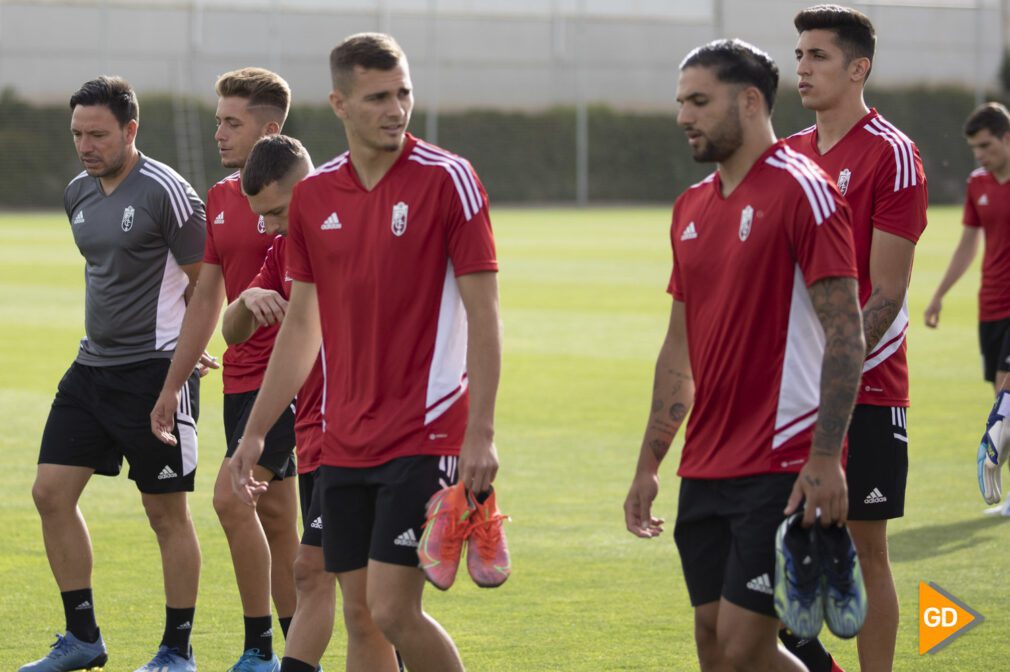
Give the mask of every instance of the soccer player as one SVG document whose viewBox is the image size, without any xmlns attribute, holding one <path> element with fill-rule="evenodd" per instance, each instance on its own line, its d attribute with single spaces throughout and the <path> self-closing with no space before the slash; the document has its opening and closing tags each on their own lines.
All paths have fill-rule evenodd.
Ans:
<svg viewBox="0 0 1010 672">
<path fill-rule="evenodd" d="M 85 261 L 85 334 L 76 358 L 60 382 L 42 437 L 33 497 L 41 517 L 46 553 L 63 601 L 67 627 L 45 658 L 21 667 L 21 672 L 58 672 L 103 666 L 108 656 L 96 619 L 91 577 L 93 565 L 91 539 L 77 502 L 93 474 L 117 476 L 125 457 L 160 547 L 166 599 L 166 625 L 159 650 L 144 670 L 190 671 L 197 669 L 190 644 L 201 561 L 199 544 L 189 513 L 186 493 L 193 490 L 197 458 L 198 376 L 191 366 L 181 383 L 181 402 L 174 412 L 173 446 L 158 442 L 148 431 L 147 412 L 156 397 L 176 344 L 187 298 L 198 275 L 205 234 L 204 205 L 188 183 L 167 165 L 143 155 L 135 146 L 139 123 L 139 103 L 128 82 L 118 77 L 102 77 L 87 82 L 70 97 L 71 128 L 77 153 L 85 169 L 65 188 L 64 203 L 74 239 Z"/>
<path fill-rule="evenodd" d="M 859 11 L 835 5 L 820 5 L 799 11 L 793 22 L 799 34 L 796 50 L 798 85 L 803 107 L 815 111 L 817 124 L 788 138 L 789 146 L 812 159 L 834 179 L 851 207 L 866 350 L 859 394 L 848 434 L 847 482 L 849 497 L 848 526 L 857 550 L 868 597 L 868 614 L 857 640 L 862 671 L 891 670 L 898 626 L 899 606 L 888 557 L 887 520 L 903 516 L 908 464 L 907 408 L 910 398 L 905 336 L 909 321 L 906 297 L 916 242 L 926 226 L 927 190 L 926 179 L 917 148 L 908 137 L 864 102 L 863 90 L 873 62 L 876 37 L 872 22 Z M 832 669 L 819 642 L 804 647 L 813 672 Z M 799 643 L 785 636 L 787 646 Z"/>
<path fill-rule="evenodd" d="M 282 321 L 290 298 L 291 282 L 285 259 L 285 247 L 288 224 L 288 209 L 294 185 L 313 169 L 309 154 L 297 139 L 274 134 L 260 139 L 249 153 L 242 176 L 242 188 L 253 211 L 263 218 L 266 231 L 275 238 L 259 272 L 247 288 L 225 310 L 221 331 L 229 345 L 245 342 L 259 329 L 268 328 Z M 322 518 L 315 483 L 322 443 L 322 374 L 319 358 L 298 394 L 295 425 L 298 478 L 304 531 L 294 565 L 294 577 L 298 596 L 296 609 L 285 644 L 285 653 L 301 659 L 320 659 L 329 641 L 334 621 L 335 599 L 335 576 L 325 571 L 322 549 Z"/>
<path fill-rule="evenodd" d="M 331 52 L 331 106 L 344 125 L 350 150 L 325 164 L 296 186 L 289 210 L 288 271 L 295 282 L 266 378 L 231 468 L 237 491 L 252 501 L 264 488 L 250 471 L 262 449 L 267 429 L 308 375 L 322 342 L 324 377 L 324 436 L 318 482 L 322 497 L 323 547 L 326 569 L 338 575 L 346 614 L 367 614 L 377 628 L 369 632 L 348 632 L 348 670 L 396 671 L 395 644 L 410 672 L 463 670 L 453 639 L 421 607 L 425 579 L 418 567 L 417 545 L 428 499 L 441 488 L 458 480 L 475 493 L 489 492 L 498 469 L 493 420 L 501 351 L 495 252 L 485 192 L 468 161 L 406 134 L 414 100 L 406 55 L 389 35 L 366 33 L 348 37 Z M 313 671 L 319 662 L 285 655 L 284 672 Z"/>
<path fill-rule="evenodd" d="M 778 621 L 773 603 L 774 541 L 777 526 L 805 500 L 804 524 L 834 525 L 846 522 L 846 488 L 841 462 L 844 434 L 854 401 L 864 349 L 858 304 L 855 262 L 848 209 L 833 183 L 816 165 L 775 138 L 770 118 L 778 82 L 778 69 L 767 54 L 740 40 L 720 40 L 693 50 L 682 62 L 677 92 L 679 125 L 685 130 L 695 161 L 717 163 L 717 171 L 682 194 L 675 203 L 671 230 L 674 264 L 668 290 L 674 296 L 668 330 L 657 360 L 650 417 L 643 437 L 636 471 L 624 506 L 627 529 L 639 537 L 650 538 L 662 533 L 664 521 L 651 513 L 659 485 L 658 470 L 678 429 L 693 405 L 678 473 L 682 479 L 674 534 L 695 616 L 695 636 L 701 670 L 804 670 L 798 660 L 777 646 Z"/>
<path fill-rule="evenodd" d="M 227 449 L 215 483 L 214 506 L 228 541 L 242 605 L 245 626 L 244 651 L 233 669 L 270 671 L 279 668 L 279 659 L 274 655 L 270 603 L 271 591 L 283 631 L 287 631 L 296 603 L 292 565 L 298 548 L 296 479 L 293 452 L 295 442 L 293 409 L 288 408 L 271 430 L 256 474 L 271 485 L 254 509 L 245 505 L 232 491 L 226 468 L 241 436 L 248 414 L 261 384 L 277 330 L 274 326 L 258 330 L 246 342 L 230 346 L 223 357 L 224 421 Z M 217 81 L 216 139 L 223 166 L 239 170 L 209 189 L 207 238 L 204 263 L 192 301 L 188 307 L 175 356 L 156 405 L 151 412 L 151 430 L 170 443 L 173 412 L 178 404 L 180 384 L 206 347 L 215 329 L 223 300 L 234 301 L 256 275 L 274 238 L 265 231 L 265 221 L 251 210 L 241 190 L 240 179 L 248 153 L 260 138 L 281 132 L 290 104 L 290 88 L 279 75 L 259 68 L 246 68 L 223 74 Z"/>
<path fill-rule="evenodd" d="M 979 300 L 979 338 L 983 359 L 984 380 L 994 384 L 995 391 L 1003 388 L 1010 370 L 1010 187 L 1006 186 L 1010 178 L 1010 112 L 1000 103 L 987 103 L 975 109 L 965 122 L 964 134 L 980 166 L 969 176 L 964 209 L 962 234 L 946 272 L 925 312 L 925 325 L 934 328 L 939 325 L 943 297 L 968 269 L 975 257 L 980 237 L 985 239 Z"/>
</svg>

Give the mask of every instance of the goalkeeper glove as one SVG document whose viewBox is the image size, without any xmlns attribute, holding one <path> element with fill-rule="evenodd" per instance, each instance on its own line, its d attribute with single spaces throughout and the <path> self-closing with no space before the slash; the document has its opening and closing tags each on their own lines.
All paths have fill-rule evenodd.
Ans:
<svg viewBox="0 0 1010 672">
<path fill-rule="evenodd" d="M 977 452 L 977 473 L 979 489 L 986 504 L 995 504 L 1001 500 L 1001 469 L 1010 454 L 1010 431 L 1005 431 L 1008 417 L 1010 413 L 1010 391 L 1001 389 L 987 418 L 986 429 Z"/>
</svg>

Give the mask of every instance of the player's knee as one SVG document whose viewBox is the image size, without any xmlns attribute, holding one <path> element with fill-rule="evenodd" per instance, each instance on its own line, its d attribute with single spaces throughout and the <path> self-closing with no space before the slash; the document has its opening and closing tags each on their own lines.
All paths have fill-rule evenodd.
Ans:
<svg viewBox="0 0 1010 672">
<path fill-rule="evenodd" d="M 166 536 L 170 536 L 174 533 L 185 528 L 188 524 L 188 515 L 171 508 L 149 504 L 145 502 L 145 511 L 151 528 L 159 537 Z"/>
<path fill-rule="evenodd" d="M 885 572 L 889 571 L 889 553 L 886 538 L 882 540 L 872 539 L 864 539 L 857 545 L 855 545 L 857 555 L 863 574 L 872 573 Z"/>
<path fill-rule="evenodd" d="M 364 602 L 350 601 L 344 600 L 342 608 L 343 618 L 349 638 L 366 638 L 374 635 L 379 629 L 372 619 L 371 613 L 369 607 Z"/>
<path fill-rule="evenodd" d="M 395 645 L 401 639 L 402 633 L 409 630 L 413 623 L 415 615 L 409 606 L 390 601 L 380 601 L 369 605 L 369 611 L 371 620 L 382 633 L 388 641 Z"/>
<path fill-rule="evenodd" d="M 248 506 L 241 502 L 238 498 L 231 490 L 225 489 L 218 489 L 214 491 L 213 500 L 213 507 L 222 525 L 226 528 L 233 524 L 237 524 L 250 514 L 251 510 Z"/>
<path fill-rule="evenodd" d="M 32 496 L 37 510 L 42 517 L 47 517 L 57 515 L 73 509 L 73 503 L 68 501 L 59 488 L 49 484 L 36 480 L 32 488 Z"/>
<path fill-rule="evenodd" d="M 698 648 L 698 659 L 704 663 L 707 661 L 717 661 L 721 656 L 719 646 L 719 639 L 716 634 L 715 623 L 711 623 L 697 619 L 695 621 L 695 643 Z"/>
<path fill-rule="evenodd" d="M 307 554 L 300 549 L 293 564 L 293 573 L 296 589 L 299 594 L 309 594 L 325 588 L 328 583 L 332 586 L 332 580 L 328 580 L 327 574 L 320 559 Z"/>
<path fill-rule="evenodd" d="M 777 648 L 777 642 L 772 644 L 771 649 L 755 646 L 754 638 L 741 636 L 735 633 L 719 640 L 718 648 L 724 660 L 728 662 L 734 670 L 747 670 L 754 669 L 757 664 L 768 659 L 769 655 Z"/>
</svg>

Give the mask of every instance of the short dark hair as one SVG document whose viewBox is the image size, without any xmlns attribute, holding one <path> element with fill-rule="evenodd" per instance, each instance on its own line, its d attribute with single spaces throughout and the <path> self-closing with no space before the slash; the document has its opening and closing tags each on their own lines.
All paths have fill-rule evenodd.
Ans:
<svg viewBox="0 0 1010 672">
<path fill-rule="evenodd" d="M 264 137 L 258 140 L 250 152 L 242 172 L 242 190 L 247 195 L 255 196 L 269 184 L 282 181 L 290 175 L 298 165 L 308 164 L 311 169 L 311 161 L 307 151 L 300 141 L 287 135 L 273 135 Z"/>
<path fill-rule="evenodd" d="M 989 130 L 993 136 L 1000 138 L 1010 132 L 1010 113 L 1002 103 L 990 102 L 977 107 L 966 120 L 963 128 L 965 137 L 971 137 L 983 130 Z"/>
<path fill-rule="evenodd" d="M 763 94 L 770 114 L 774 107 L 779 79 L 779 69 L 770 56 L 753 45 L 738 39 L 721 39 L 709 43 L 691 51 L 680 64 L 681 71 L 691 67 L 701 67 L 714 69 L 717 80 L 724 83 L 742 84 L 756 87 Z"/>
<path fill-rule="evenodd" d="M 101 76 L 83 84 L 70 98 L 70 109 L 74 110 L 78 105 L 85 106 L 103 105 L 108 107 L 119 123 L 120 127 L 124 126 L 130 121 L 139 121 L 139 105 L 137 97 L 130 84 L 123 78 L 116 76 Z"/>
<path fill-rule="evenodd" d="M 331 51 L 330 58 L 331 77 L 334 88 L 346 92 L 350 89 L 351 78 L 356 67 L 386 71 L 391 70 L 407 58 L 402 49 L 393 37 L 387 34 L 366 32 L 353 35 L 347 38 Z"/>
<path fill-rule="evenodd" d="M 821 4 L 802 10 L 794 16 L 794 25 L 798 33 L 814 30 L 825 30 L 834 33 L 835 42 L 845 55 L 847 64 L 858 58 L 866 58 L 870 60 L 871 66 L 867 71 L 864 82 L 869 75 L 875 52 L 876 36 L 874 26 L 867 16 L 855 9 L 831 4 Z"/>
<path fill-rule="evenodd" d="M 291 91 L 287 82 L 279 75 L 266 69 L 255 67 L 248 67 L 221 74 L 215 83 L 215 91 L 219 97 L 236 97 L 246 99 L 249 107 L 265 107 L 274 109 L 280 116 L 281 124 L 285 120 L 289 110 L 291 98 Z"/>
</svg>

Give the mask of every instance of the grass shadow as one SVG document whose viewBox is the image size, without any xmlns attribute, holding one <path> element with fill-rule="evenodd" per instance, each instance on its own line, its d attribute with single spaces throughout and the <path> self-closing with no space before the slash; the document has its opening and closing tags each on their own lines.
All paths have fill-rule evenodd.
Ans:
<svg viewBox="0 0 1010 672">
<path fill-rule="evenodd" d="M 898 563 L 930 559 L 937 556 L 964 551 L 991 539 L 985 532 L 1000 526 L 1010 526 L 1010 518 L 980 514 L 978 518 L 968 521 L 961 521 L 938 525 L 919 527 L 899 532 L 888 537 L 891 562 Z"/>
</svg>

